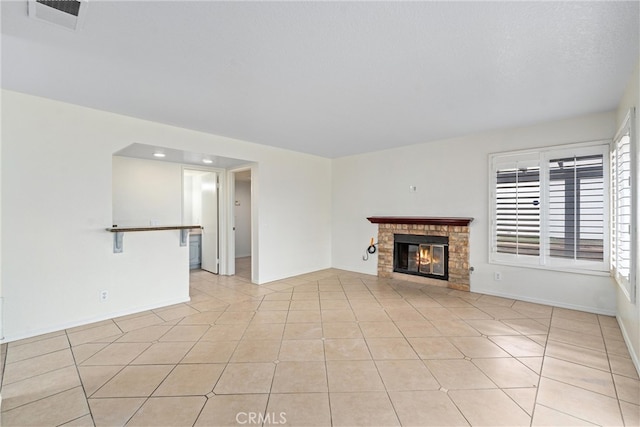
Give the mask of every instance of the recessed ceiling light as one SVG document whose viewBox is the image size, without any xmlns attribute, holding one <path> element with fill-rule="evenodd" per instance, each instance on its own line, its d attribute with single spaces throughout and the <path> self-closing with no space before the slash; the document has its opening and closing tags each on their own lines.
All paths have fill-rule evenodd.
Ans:
<svg viewBox="0 0 640 427">
<path fill-rule="evenodd" d="M 213 160 L 209 159 L 203 159 L 202 162 L 206 164 L 210 164 L 213 163 Z"/>
<path fill-rule="evenodd" d="M 165 154 L 160 152 L 157 152 L 152 155 L 159 158 L 164 158 L 166 155 Z"/>
</svg>

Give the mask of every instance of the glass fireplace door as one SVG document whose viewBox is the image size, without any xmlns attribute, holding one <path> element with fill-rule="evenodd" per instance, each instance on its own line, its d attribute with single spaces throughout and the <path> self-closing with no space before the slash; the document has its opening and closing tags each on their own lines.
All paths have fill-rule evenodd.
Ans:
<svg viewBox="0 0 640 427">
<path fill-rule="evenodd" d="M 445 263 L 444 245 L 421 244 L 419 251 L 419 272 L 424 274 L 441 275 L 441 276 L 445 274 L 445 270 L 444 261 Z"/>
</svg>

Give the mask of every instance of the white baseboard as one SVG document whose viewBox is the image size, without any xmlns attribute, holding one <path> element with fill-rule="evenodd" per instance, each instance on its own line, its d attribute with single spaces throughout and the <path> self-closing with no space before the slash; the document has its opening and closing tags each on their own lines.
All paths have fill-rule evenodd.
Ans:
<svg viewBox="0 0 640 427">
<path fill-rule="evenodd" d="M 610 316 L 615 316 L 616 314 L 615 310 L 607 310 L 596 307 L 583 306 L 536 298 L 533 298 L 520 295 L 516 295 L 505 293 L 490 291 L 482 289 L 473 289 L 472 287 L 471 292 L 478 293 L 512 299 L 545 305 L 554 307 L 563 308 Z"/>
<path fill-rule="evenodd" d="M 640 374 L 640 355 L 636 354 L 632 345 L 631 346 L 631 341 L 629 336 L 624 326 L 623 322 L 621 322 L 619 318 L 616 318 L 618 324 L 621 330 L 622 335 L 630 355 L 633 363 L 639 376 Z"/>
<path fill-rule="evenodd" d="M 60 324 L 41 329 L 28 331 L 11 336 L 5 337 L 0 342 L 1 343 L 7 343 L 59 331 L 102 321 L 110 319 L 168 306 L 183 303 L 190 301 L 190 296 L 185 298 L 179 298 L 145 306 L 140 306 L 121 311 L 109 313 L 104 315 L 84 319 L 67 323 Z"/>
</svg>

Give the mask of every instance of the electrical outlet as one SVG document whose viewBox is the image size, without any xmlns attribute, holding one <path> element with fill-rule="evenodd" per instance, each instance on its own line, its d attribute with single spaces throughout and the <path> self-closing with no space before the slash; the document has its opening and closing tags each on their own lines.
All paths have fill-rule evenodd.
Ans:
<svg viewBox="0 0 640 427">
<path fill-rule="evenodd" d="M 106 290 L 101 290 L 99 294 L 100 301 L 106 301 L 108 298 L 108 291 Z"/>
<path fill-rule="evenodd" d="M 494 272 L 494 280 L 497 281 L 501 281 L 502 279 L 502 273 L 500 272 Z"/>
</svg>

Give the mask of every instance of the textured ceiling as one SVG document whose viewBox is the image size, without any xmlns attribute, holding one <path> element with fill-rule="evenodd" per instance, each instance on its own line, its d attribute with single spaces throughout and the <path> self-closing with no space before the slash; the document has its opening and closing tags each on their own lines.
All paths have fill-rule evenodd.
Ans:
<svg viewBox="0 0 640 427">
<path fill-rule="evenodd" d="M 610 111 L 616 107 L 639 56 L 639 2 L 302 2 L 110 1 L 90 0 L 83 30 L 74 32 L 28 18 L 26 1 L 2 1 L 2 88 L 13 90 L 113 112 L 245 140 L 333 158 L 493 129 L 534 123 L 594 112 Z"/>
</svg>

